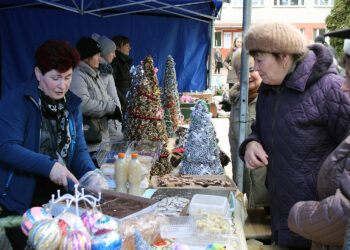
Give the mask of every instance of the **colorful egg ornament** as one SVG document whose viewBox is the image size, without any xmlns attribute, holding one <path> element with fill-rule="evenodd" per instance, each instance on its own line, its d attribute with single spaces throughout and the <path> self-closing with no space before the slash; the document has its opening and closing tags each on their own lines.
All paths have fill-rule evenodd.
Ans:
<svg viewBox="0 0 350 250">
<path fill-rule="evenodd" d="M 91 234 L 93 235 L 98 231 L 102 229 L 109 229 L 117 231 L 118 229 L 118 224 L 115 220 L 110 218 L 110 217 L 104 215 L 99 219 L 98 219 L 92 227 L 91 230 Z"/>
<path fill-rule="evenodd" d="M 57 220 L 53 219 L 47 219 L 36 222 L 33 226 L 31 230 L 30 229 L 28 240 L 31 246 L 36 249 L 50 249 L 54 250 L 58 248 L 60 244 L 62 236 L 60 227 L 59 226 Z"/>
<path fill-rule="evenodd" d="M 98 220 L 103 217 L 103 214 L 101 212 L 92 210 L 91 210 L 84 212 L 80 217 L 84 225 L 90 233 L 93 226 L 97 221 Z"/>
<path fill-rule="evenodd" d="M 87 234 L 83 232 L 78 230 L 68 232 L 65 236 L 63 236 L 62 242 L 61 240 L 60 250 L 91 250 L 91 242 Z"/>
<path fill-rule="evenodd" d="M 69 212 L 65 212 L 58 216 L 58 219 L 60 219 L 64 221 L 68 224 L 70 229 L 69 231 L 77 230 L 81 231 L 89 236 L 90 235 L 88 231 L 84 225 L 83 222 L 80 217 L 74 214 Z"/>
<path fill-rule="evenodd" d="M 24 234 L 27 236 L 29 235 L 29 232 L 32 227 L 36 222 L 46 219 L 52 219 L 52 215 L 45 209 L 42 207 L 32 207 L 25 212 L 22 217 L 22 221 L 21 228 Z"/>
<path fill-rule="evenodd" d="M 114 230 L 108 229 L 103 229 L 96 232 L 91 241 L 91 249 L 94 250 L 101 250 L 110 249 L 117 250 L 121 249 L 122 243 L 122 241 L 119 235 L 119 233 Z"/>
</svg>

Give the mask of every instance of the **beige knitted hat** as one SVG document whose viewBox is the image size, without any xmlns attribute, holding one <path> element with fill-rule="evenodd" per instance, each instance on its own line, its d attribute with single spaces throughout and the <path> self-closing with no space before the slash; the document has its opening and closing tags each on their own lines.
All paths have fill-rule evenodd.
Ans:
<svg viewBox="0 0 350 250">
<path fill-rule="evenodd" d="M 245 48 L 249 51 L 260 51 L 272 53 L 299 54 L 303 53 L 306 49 L 303 37 L 295 27 L 291 25 L 286 23 L 271 22 L 269 23 L 261 23 L 253 25 L 249 28 L 244 38 L 244 42 Z"/>
</svg>

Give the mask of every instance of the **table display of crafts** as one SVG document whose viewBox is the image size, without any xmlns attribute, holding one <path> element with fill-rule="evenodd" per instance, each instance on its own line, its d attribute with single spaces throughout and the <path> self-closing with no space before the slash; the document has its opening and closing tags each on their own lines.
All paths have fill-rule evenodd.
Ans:
<svg viewBox="0 0 350 250">
<path fill-rule="evenodd" d="M 203 195 L 194 196 L 191 201 L 180 197 L 168 197 L 153 205 L 153 211 L 138 214 L 138 215 L 120 219 L 116 218 L 117 211 L 109 216 L 103 213 L 99 204 L 101 200 L 101 193 L 96 196 L 84 193 L 84 187 L 79 190 L 76 184 L 74 195 L 66 194 L 61 196 L 59 190 L 52 198 L 47 207 L 34 207 L 29 209 L 24 213 L 21 227 L 24 234 L 28 236 L 27 249 L 59 249 L 63 250 L 82 249 L 116 249 L 140 250 L 157 249 L 181 250 L 196 249 L 239 249 L 239 242 L 235 236 L 235 227 L 230 218 L 231 212 L 226 197 Z M 66 208 L 60 214 L 53 216 L 51 212 L 52 207 L 64 201 Z M 92 208 L 81 213 L 79 207 L 83 203 L 88 204 Z M 188 207 L 189 216 L 181 216 L 185 207 Z M 75 208 L 75 213 L 68 212 L 68 208 Z"/>
</svg>

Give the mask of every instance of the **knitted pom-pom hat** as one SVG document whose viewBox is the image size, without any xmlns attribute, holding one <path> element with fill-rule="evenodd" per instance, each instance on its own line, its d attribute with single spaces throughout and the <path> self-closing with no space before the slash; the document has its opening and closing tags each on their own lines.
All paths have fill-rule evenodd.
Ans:
<svg viewBox="0 0 350 250">
<path fill-rule="evenodd" d="M 289 24 L 285 23 L 273 22 L 268 23 L 261 23 L 253 25 L 249 28 L 244 38 L 244 44 L 245 48 L 249 51 L 259 51 L 273 53 L 298 54 L 302 54 L 306 50 L 304 40 L 302 36 L 297 29 L 293 26 Z"/>
</svg>

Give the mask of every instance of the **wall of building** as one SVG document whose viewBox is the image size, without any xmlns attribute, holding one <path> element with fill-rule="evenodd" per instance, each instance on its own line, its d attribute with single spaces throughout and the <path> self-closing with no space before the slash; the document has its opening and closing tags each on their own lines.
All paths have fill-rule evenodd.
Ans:
<svg viewBox="0 0 350 250">
<path fill-rule="evenodd" d="M 281 21 L 290 23 L 297 27 L 303 35 L 307 44 L 313 43 L 315 37 L 323 32 L 326 27 L 325 24 L 325 19 L 332 9 L 332 6 L 322 7 L 314 5 L 314 0 L 304 0 L 304 6 L 274 6 L 274 0 L 263 0 L 264 6 L 252 7 L 251 20 L 252 24 L 265 21 Z M 224 39 L 224 32 L 228 33 L 231 32 L 232 41 L 234 37 L 241 34 L 242 30 L 243 7 L 239 7 L 235 6 L 240 0 L 231 0 L 231 3 L 224 3 L 221 15 L 221 20 L 215 21 L 215 31 L 222 31 L 221 36 L 222 46 L 218 47 L 222 53 L 224 59 L 229 49 L 225 48 Z M 320 30 L 314 30 L 316 29 L 322 29 Z M 261 0 L 257 2 L 261 2 Z"/>
</svg>

